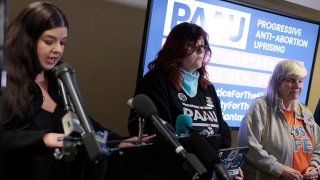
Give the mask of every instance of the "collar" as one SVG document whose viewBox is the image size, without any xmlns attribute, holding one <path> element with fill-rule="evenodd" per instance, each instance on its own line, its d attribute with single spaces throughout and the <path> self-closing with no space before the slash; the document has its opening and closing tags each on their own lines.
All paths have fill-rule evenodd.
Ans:
<svg viewBox="0 0 320 180">
<path fill-rule="evenodd" d="M 188 96 L 193 97 L 197 94 L 198 84 L 198 82 L 200 75 L 201 74 L 197 71 L 193 71 L 195 72 L 191 73 L 183 69 L 181 69 L 181 75 L 183 78 L 182 84 L 182 88 Z"/>
<path fill-rule="evenodd" d="M 299 101 L 297 100 L 293 102 L 292 107 L 293 105 L 293 109 L 295 116 L 295 118 L 303 121 L 307 126 L 308 127 L 313 127 L 313 126 L 315 123 L 314 119 L 311 113 L 308 113 L 307 107 L 303 104 L 299 103 Z M 281 111 L 284 106 L 283 100 L 281 98 L 277 96 L 276 101 L 276 111 Z"/>
</svg>

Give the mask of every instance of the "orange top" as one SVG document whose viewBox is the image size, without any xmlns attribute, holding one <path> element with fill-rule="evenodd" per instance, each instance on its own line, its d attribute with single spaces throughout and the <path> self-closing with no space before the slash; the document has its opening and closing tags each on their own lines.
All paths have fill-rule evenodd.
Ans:
<svg viewBox="0 0 320 180">
<path fill-rule="evenodd" d="M 288 121 L 290 128 L 291 126 L 291 131 L 293 147 L 293 159 L 292 168 L 298 170 L 303 175 L 307 167 L 309 167 L 314 147 L 314 142 L 313 138 L 308 131 L 304 128 L 303 121 L 294 117 L 294 113 L 284 110 L 283 111 Z"/>
</svg>

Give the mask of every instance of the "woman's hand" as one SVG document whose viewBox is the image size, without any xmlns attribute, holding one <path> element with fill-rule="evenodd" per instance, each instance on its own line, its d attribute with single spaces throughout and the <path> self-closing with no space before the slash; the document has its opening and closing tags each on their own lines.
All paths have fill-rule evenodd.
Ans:
<svg viewBox="0 0 320 180">
<path fill-rule="evenodd" d="M 303 174 L 303 179 L 306 180 L 314 180 L 318 179 L 318 173 L 317 169 L 313 166 L 309 166 L 306 170 L 304 176 Z"/>
<path fill-rule="evenodd" d="M 65 137 L 65 134 L 57 133 L 47 133 L 43 136 L 43 140 L 46 146 L 51 148 L 58 147 L 63 147 L 63 141 L 58 141 L 58 138 Z"/>
<path fill-rule="evenodd" d="M 136 141 L 137 143 L 138 138 L 139 137 L 136 136 L 126 139 L 122 142 L 117 145 L 118 148 L 126 148 L 135 147 L 136 145 Z M 155 137 L 155 135 L 150 135 L 152 136 L 144 136 L 142 139 L 142 143 L 143 143 Z"/>
<path fill-rule="evenodd" d="M 303 177 L 300 173 L 300 172 L 290 167 L 286 166 L 285 165 L 283 172 L 282 170 L 281 178 L 287 180 L 302 180 L 303 178 Z"/>
<path fill-rule="evenodd" d="M 242 171 L 240 167 L 239 168 L 239 174 L 233 178 L 236 180 L 243 180 L 244 176 Z"/>
</svg>

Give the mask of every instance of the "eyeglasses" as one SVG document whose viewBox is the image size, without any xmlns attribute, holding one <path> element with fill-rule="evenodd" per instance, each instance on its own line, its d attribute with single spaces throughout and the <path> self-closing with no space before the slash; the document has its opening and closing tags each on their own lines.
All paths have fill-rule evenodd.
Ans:
<svg viewBox="0 0 320 180">
<path fill-rule="evenodd" d="M 209 46 L 208 45 L 202 44 L 200 45 L 188 44 L 188 46 L 194 47 L 194 51 L 198 54 L 202 52 L 203 49 L 205 53 L 207 50 L 208 52 Z"/>
</svg>

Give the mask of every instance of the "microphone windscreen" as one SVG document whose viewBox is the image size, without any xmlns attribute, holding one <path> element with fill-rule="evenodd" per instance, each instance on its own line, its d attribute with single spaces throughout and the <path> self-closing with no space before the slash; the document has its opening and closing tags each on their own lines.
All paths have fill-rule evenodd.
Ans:
<svg viewBox="0 0 320 180">
<path fill-rule="evenodd" d="M 180 114 L 176 119 L 176 123 L 175 127 L 177 135 L 178 134 L 189 134 L 189 129 L 186 127 L 192 127 L 192 120 L 191 116 L 184 114 Z"/>
<path fill-rule="evenodd" d="M 158 113 L 157 109 L 152 100 L 147 96 L 143 94 L 139 94 L 135 96 L 132 102 L 133 108 L 138 114 L 144 118 L 149 118 L 150 116 Z"/>
<path fill-rule="evenodd" d="M 61 74 L 65 72 L 69 72 L 67 71 L 74 73 L 74 70 L 70 64 L 66 63 L 60 63 L 60 64 L 54 67 L 52 71 L 53 71 L 53 73 L 56 78 L 60 78 Z"/>
</svg>

